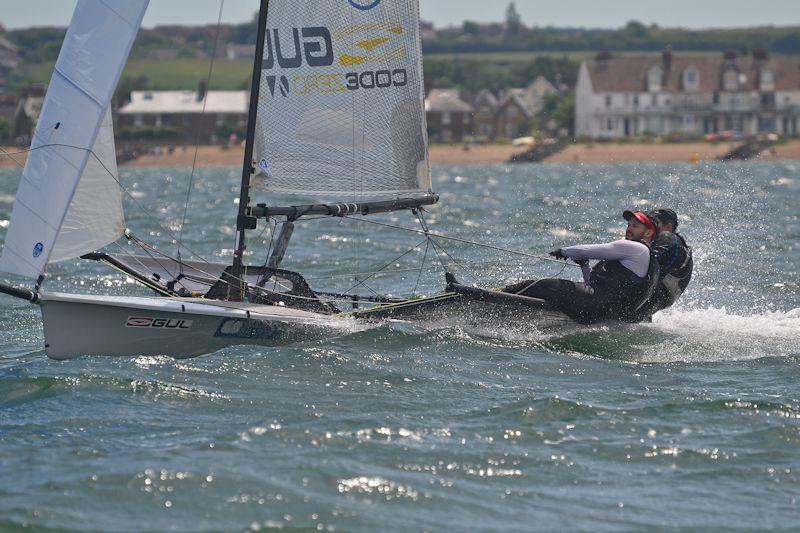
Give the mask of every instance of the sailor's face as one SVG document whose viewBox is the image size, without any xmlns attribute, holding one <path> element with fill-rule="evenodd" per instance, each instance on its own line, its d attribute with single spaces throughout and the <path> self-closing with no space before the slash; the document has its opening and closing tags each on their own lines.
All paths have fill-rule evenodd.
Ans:
<svg viewBox="0 0 800 533">
<path fill-rule="evenodd" d="M 631 218 L 628 222 L 626 230 L 625 237 L 628 240 L 642 240 L 646 233 L 650 230 L 645 225 L 635 218 Z"/>
</svg>

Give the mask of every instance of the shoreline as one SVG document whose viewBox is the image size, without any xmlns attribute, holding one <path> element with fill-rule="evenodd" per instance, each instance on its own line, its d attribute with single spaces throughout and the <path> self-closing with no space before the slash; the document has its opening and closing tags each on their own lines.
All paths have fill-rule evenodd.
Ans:
<svg viewBox="0 0 800 533">
<path fill-rule="evenodd" d="M 733 144 L 726 142 L 713 143 L 701 142 L 686 143 L 666 143 L 654 144 L 632 143 L 577 143 L 569 145 L 563 150 L 547 158 L 541 164 L 560 163 L 575 163 L 606 164 L 640 162 L 655 162 L 696 163 L 712 161 L 730 150 Z M 503 164 L 514 154 L 524 152 L 526 148 L 499 144 L 477 145 L 443 145 L 436 144 L 428 146 L 431 165 L 480 165 Z M 175 148 L 171 153 L 163 149 L 159 155 L 150 154 L 137 157 L 119 165 L 133 167 L 150 167 L 191 166 L 195 158 L 195 148 Z M 242 163 L 243 149 L 239 147 L 200 146 L 197 150 L 196 167 L 238 166 Z M 757 160 L 800 160 L 800 140 L 791 140 L 785 143 L 776 144 L 772 150 L 762 153 Z M 14 155 L 0 154 L 0 168 L 18 168 L 24 165 L 26 154 L 15 147 L 4 147 L 4 151 Z"/>
</svg>

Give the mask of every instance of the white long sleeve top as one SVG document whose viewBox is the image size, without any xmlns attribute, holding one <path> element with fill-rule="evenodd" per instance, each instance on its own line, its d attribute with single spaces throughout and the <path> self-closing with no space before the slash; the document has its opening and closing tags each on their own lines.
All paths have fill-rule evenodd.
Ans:
<svg viewBox="0 0 800 533">
<path fill-rule="evenodd" d="M 643 278 L 647 275 L 650 259 L 650 249 L 641 242 L 622 239 L 604 244 L 598 244 L 578 245 L 562 248 L 563 255 L 572 259 L 583 260 L 618 260 L 626 268 L 630 270 L 639 277 Z M 588 269 L 584 269 L 584 279 L 588 280 Z"/>
</svg>

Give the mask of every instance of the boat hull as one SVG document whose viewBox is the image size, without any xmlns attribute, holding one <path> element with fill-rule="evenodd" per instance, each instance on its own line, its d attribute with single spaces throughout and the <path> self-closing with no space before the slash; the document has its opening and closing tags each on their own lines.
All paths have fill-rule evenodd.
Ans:
<svg viewBox="0 0 800 533">
<path fill-rule="evenodd" d="M 209 353 L 228 346 L 247 344 L 274 346 L 328 336 L 347 328 L 347 319 L 281 307 L 238 303 L 206 301 L 197 299 L 118 297 L 74 295 L 51 293 L 42 295 L 41 302 L 46 352 L 49 358 L 64 360 L 86 355 L 120 356 L 163 355 L 179 358 L 187 358 Z"/>
</svg>

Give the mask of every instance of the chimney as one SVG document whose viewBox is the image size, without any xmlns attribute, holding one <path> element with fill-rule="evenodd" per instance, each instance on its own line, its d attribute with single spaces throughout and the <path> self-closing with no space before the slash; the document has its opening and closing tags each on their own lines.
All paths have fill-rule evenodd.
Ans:
<svg viewBox="0 0 800 533">
<path fill-rule="evenodd" d="M 603 50 L 599 52 L 598 52 L 595 57 L 596 61 L 607 61 L 611 59 L 612 59 L 612 54 L 607 50 Z"/>
<path fill-rule="evenodd" d="M 206 81 L 201 79 L 198 85 L 196 100 L 199 102 L 203 101 L 205 99 L 207 92 L 207 88 Z"/>
<path fill-rule="evenodd" d="M 755 61 L 762 62 L 766 62 L 769 58 L 768 52 L 766 48 L 760 47 L 756 47 L 758 48 L 754 48 L 752 53 Z"/>
<path fill-rule="evenodd" d="M 667 45 L 662 53 L 662 60 L 664 71 L 670 70 L 672 62 L 673 57 L 672 52 L 672 45 Z"/>
</svg>

